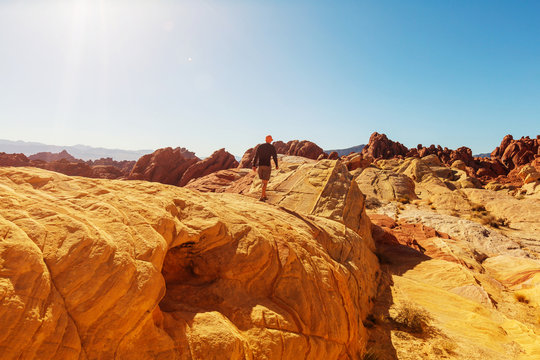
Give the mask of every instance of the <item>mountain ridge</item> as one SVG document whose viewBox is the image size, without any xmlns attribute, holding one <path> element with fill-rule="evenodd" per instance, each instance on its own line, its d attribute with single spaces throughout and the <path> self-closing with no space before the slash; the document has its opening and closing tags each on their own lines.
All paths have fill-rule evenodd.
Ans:
<svg viewBox="0 0 540 360">
<path fill-rule="evenodd" d="M 22 153 L 27 156 L 42 152 L 60 153 L 61 151 L 65 150 L 74 157 L 87 161 L 88 160 L 95 160 L 109 157 L 117 161 L 126 160 L 135 161 L 144 155 L 151 153 L 155 150 L 148 149 L 134 150 L 112 149 L 100 147 L 96 147 L 80 144 L 69 146 L 52 145 L 38 142 L 28 142 L 20 140 L 15 141 L 3 139 L 0 139 L 0 152 L 13 153 Z"/>
</svg>

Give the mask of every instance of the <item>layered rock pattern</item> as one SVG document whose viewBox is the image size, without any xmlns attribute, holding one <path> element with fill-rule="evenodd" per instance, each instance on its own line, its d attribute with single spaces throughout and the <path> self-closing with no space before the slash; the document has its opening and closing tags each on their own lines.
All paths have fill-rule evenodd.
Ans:
<svg viewBox="0 0 540 360">
<path fill-rule="evenodd" d="M 2 326 L 0 345 L 3 359 L 37 358 L 44 359 L 260 359 L 357 359 L 362 356 L 367 338 L 362 322 L 369 312 L 378 284 L 378 262 L 371 250 L 374 246 L 371 238 L 357 235 L 370 229 L 349 229 L 341 223 L 321 216 L 347 218 L 329 207 L 330 200 L 316 200 L 313 215 L 276 207 L 236 194 L 205 194 L 157 183 L 77 178 L 33 168 L 0 168 L 0 322 Z M 341 176 L 339 168 L 325 165 L 327 178 Z M 354 183 L 349 179 L 338 186 L 348 185 L 347 194 L 354 192 Z M 337 189 L 325 186 L 319 193 L 332 194 Z"/>
</svg>

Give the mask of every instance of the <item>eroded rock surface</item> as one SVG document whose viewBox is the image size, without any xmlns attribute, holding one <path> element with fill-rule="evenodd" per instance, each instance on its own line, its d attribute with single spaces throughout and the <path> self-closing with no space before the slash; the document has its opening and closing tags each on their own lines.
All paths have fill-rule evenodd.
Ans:
<svg viewBox="0 0 540 360">
<path fill-rule="evenodd" d="M 0 168 L 0 321 L 2 329 L 0 344 L 3 359 L 39 358 L 48 359 L 355 359 L 362 357 L 367 339 L 363 321 L 369 312 L 378 284 L 378 262 L 371 250 L 374 246 L 371 238 L 358 235 L 368 229 L 349 229 L 339 222 L 321 216 L 333 215 L 328 201 L 312 201 L 316 206 L 310 215 L 273 206 L 237 194 L 206 194 L 152 182 L 105 180 L 70 177 L 34 168 Z M 340 169 L 326 164 L 326 177 L 341 176 Z M 353 181 L 337 183 L 354 189 Z M 333 188 L 324 187 L 323 194 Z"/>
</svg>

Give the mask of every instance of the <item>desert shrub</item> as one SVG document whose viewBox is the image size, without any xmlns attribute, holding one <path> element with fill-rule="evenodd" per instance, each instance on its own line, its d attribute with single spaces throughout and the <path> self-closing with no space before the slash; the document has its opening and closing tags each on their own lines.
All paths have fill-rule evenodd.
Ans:
<svg viewBox="0 0 540 360">
<path fill-rule="evenodd" d="M 504 218 L 497 218 L 492 215 L 488 215 L 481 218 L 481 222 L 483 225 L 487 225 L 491 226 L 495 228 L 504 227 L 508 226 L 509 224 L 508 220 Z"/>
<path fill-rule="evenodd" d="M 483 205 L 479 204 L 473 204 L 471 208 L 472 211 L 481 212 L 485 212 L 486 210 L 486 209 Z"/>
<path fill-rule="evenodd" d="M 405 302 L 397 308 L 397 312 L 393 320 L 395 321 L 399 328 L 405 331 L 418 334 L 422 334 L 427 332 L 431 318 L 426 310 L 413 304 L 409 302 Z"/>
</svg>

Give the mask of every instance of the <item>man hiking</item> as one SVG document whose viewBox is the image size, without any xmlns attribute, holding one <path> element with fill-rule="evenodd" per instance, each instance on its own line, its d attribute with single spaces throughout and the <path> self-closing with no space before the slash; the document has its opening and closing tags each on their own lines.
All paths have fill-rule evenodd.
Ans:
<svg viewBox="0 0 540 360">
<path fill-rule="evenodd" d="M 257 171 L 257 165 L 258 167 L 258 175 L 262 182 L 262 192 L 261 196 L 260 201 L 267 201 L 266 190 L 268 182 L 270 178 L 271 170 L 271 158 L 273 158 L 277 170 L 278 168 L 277 154 L 275 147 L 270 143 L 274 140 L 271 135 L 266 135 L 265 143 L 261 144 L 257 147 L 253 163 L 253 171 Z"/>
</svg>

